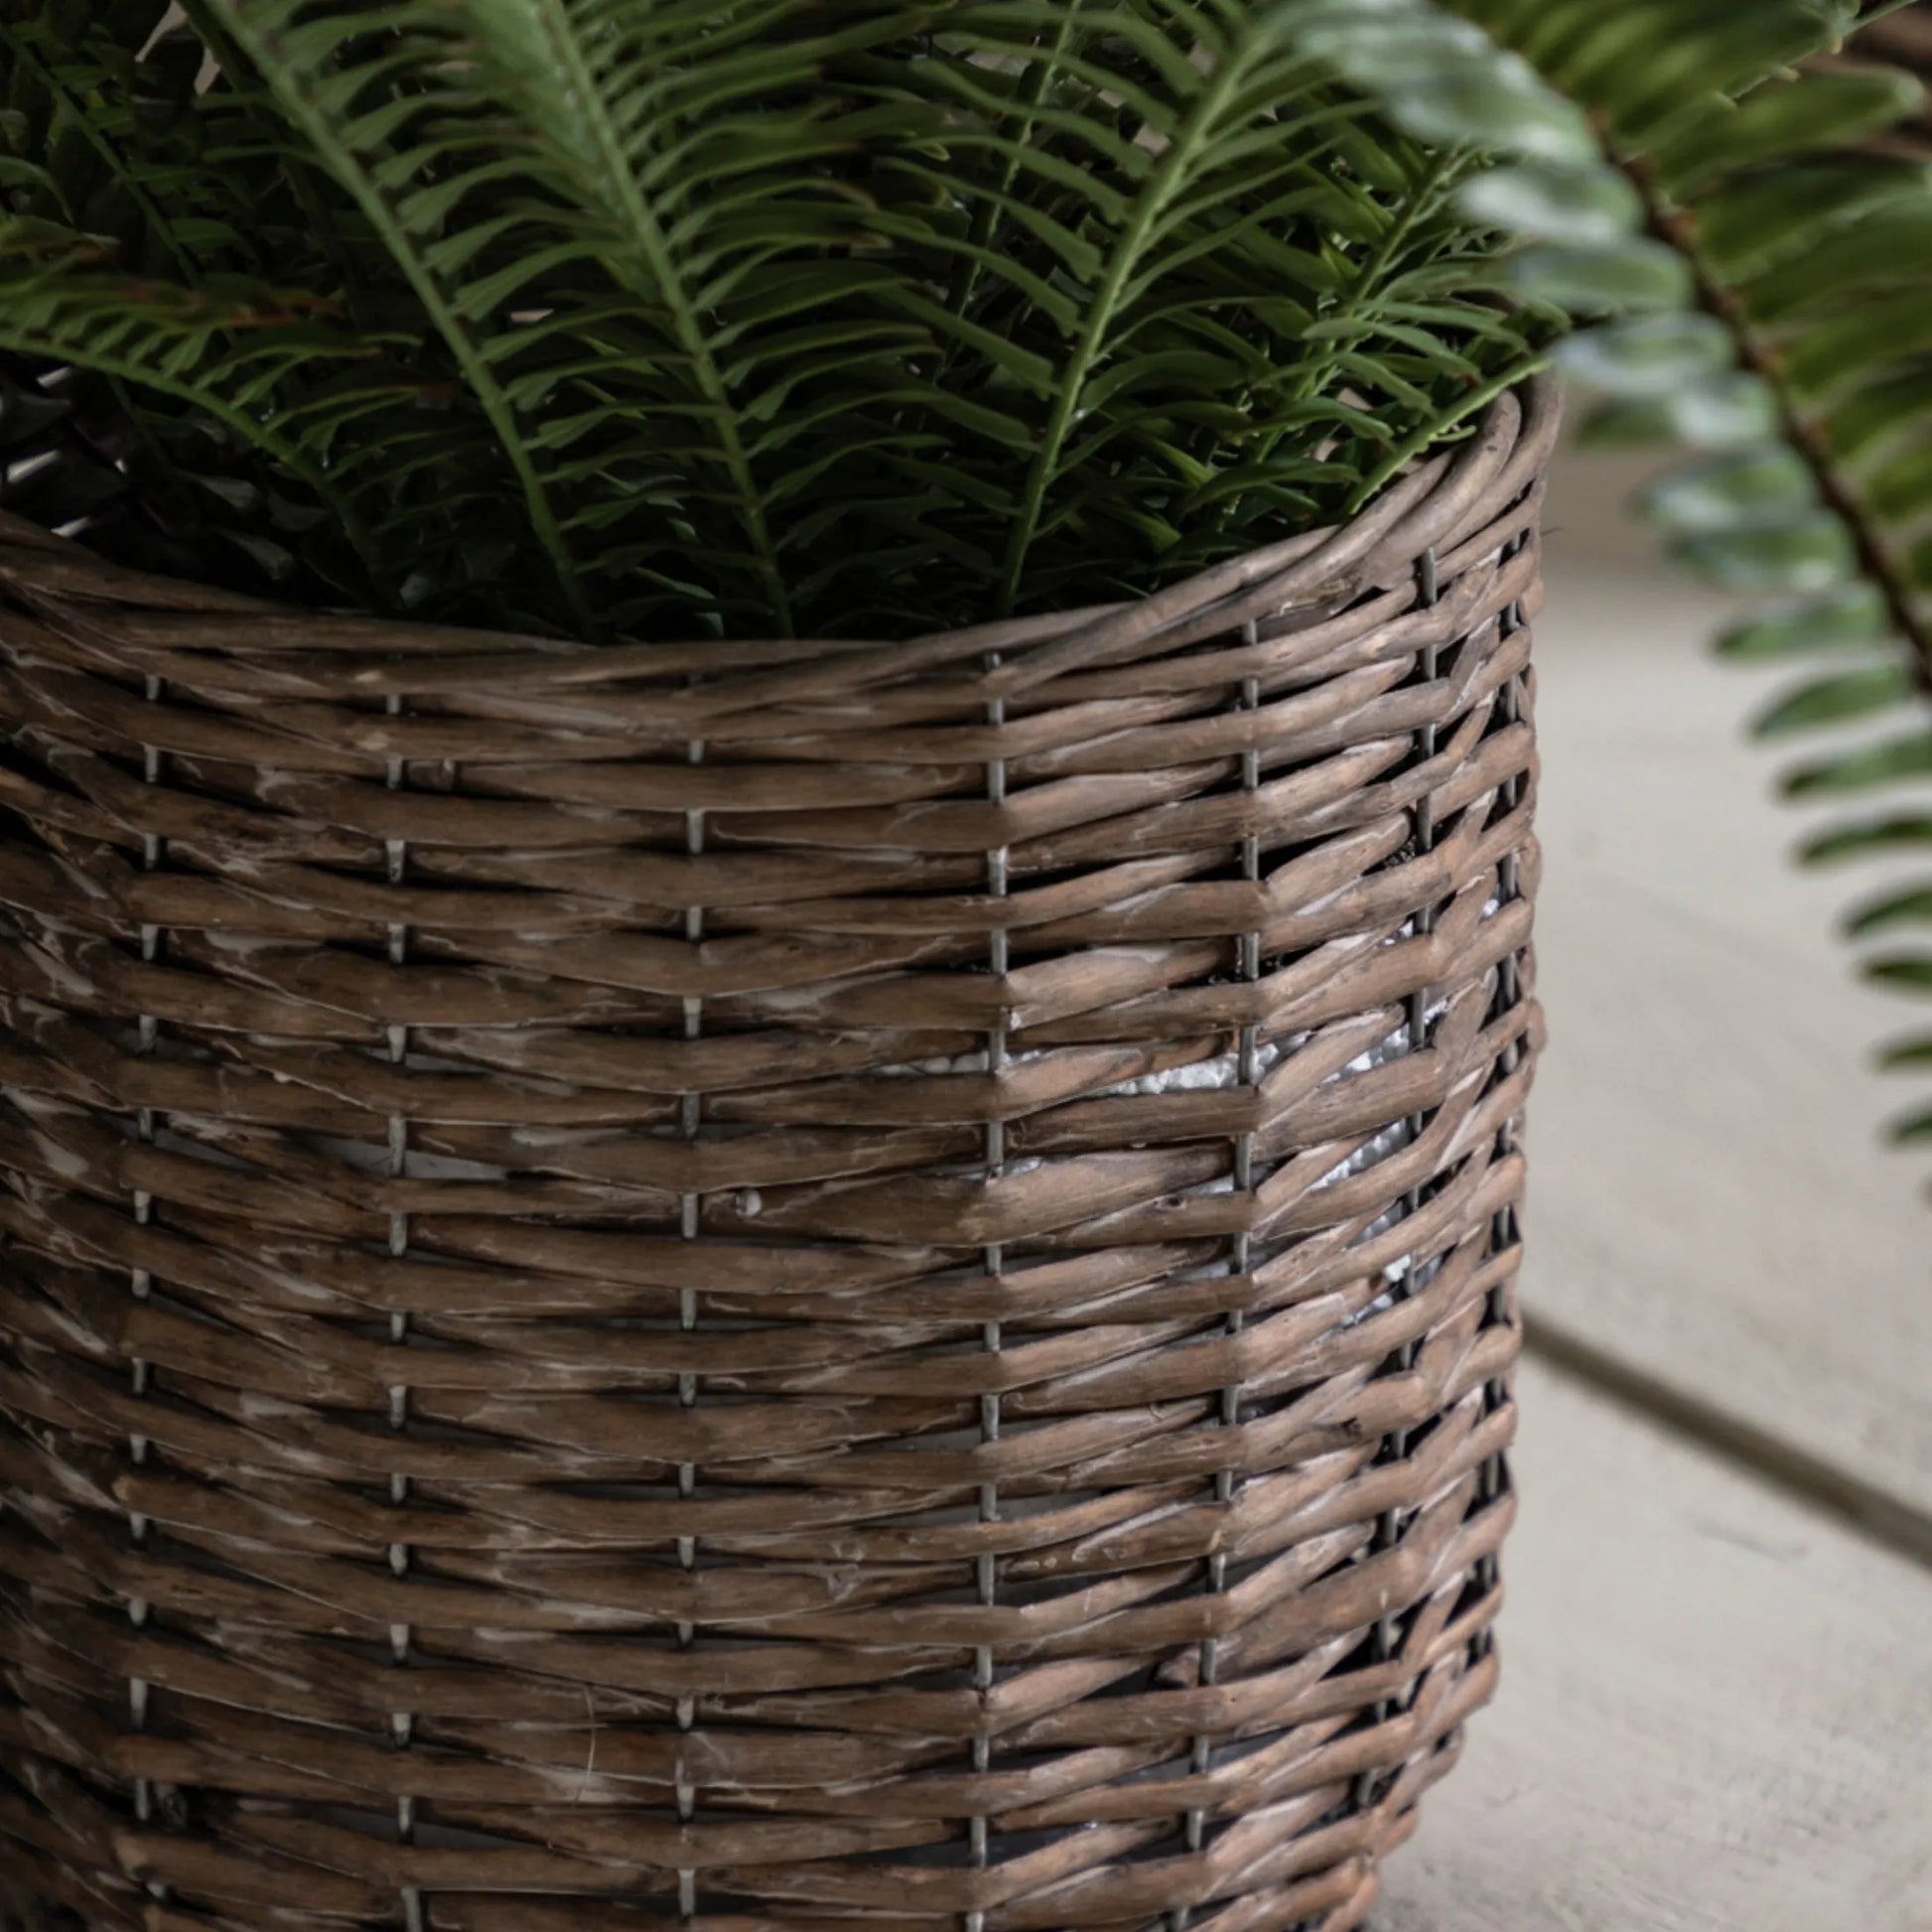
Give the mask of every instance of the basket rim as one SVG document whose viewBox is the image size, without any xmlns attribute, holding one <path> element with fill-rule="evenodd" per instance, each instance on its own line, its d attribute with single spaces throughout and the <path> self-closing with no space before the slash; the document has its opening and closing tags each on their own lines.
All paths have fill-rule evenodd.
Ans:
<svg viewBox="0 0 1932 1932">
<path fill-rule="evenodd" d="M 480 683 L 564 688 L 690 673 L 715 686 L 739 674 L 837 664 L 845 686 L 878 683 L 969 658 L 1016 652 L 986 679 L 988 692 L 1021 690 L 1076 663 L 1086 667 L 1173 650 L 1236 626 L 1264 609 L 1277 617 L 1293 608 L 1337 609 L 1379 581 L 1392 562 L 1406 569 L 1423 551 L 1467 537 L 1534 485 L 1559 435 L 1562 411 L 1558 379 L 1545 370 L 1491 403 L 1473 437 L 1415 466 L 1352 518 L 1259 547 L 1142 599 L 1079 607 L 885 640 L 826 637 L 653 641 L 607 645 L 527 633 L 310 610 L 121 567 L 11 512 L 0 511 L 0 585 L 41 615 L 104 635 L 139 621 L 145 636 L 177 646 L 274 655 L 298 650 L 373 658 L 469 658 Z"/>
</svg>

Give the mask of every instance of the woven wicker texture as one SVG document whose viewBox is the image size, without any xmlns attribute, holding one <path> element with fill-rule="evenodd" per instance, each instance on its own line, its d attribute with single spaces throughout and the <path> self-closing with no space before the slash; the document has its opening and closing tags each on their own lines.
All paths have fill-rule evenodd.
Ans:
<svg viewBox="0 0 1932 1932">
<path fill-rule="evenodd" d="M 1144 603 L 897 643 L 577 647 L 295 614 L 115 572 L 11 518 L 0 524 L 4 953 L 0 951 L 0 1903 L 47 1926 L 580 1932 L 682 1921 L 720 1932 L 1345 1929 L 1492 1681 L 1521 1170 L 1514 1129 L 1533 1054 L 1528 623 L 1553 398 L 1538 388 L 1342 529 L 1292 540 Z"/>
</svg>

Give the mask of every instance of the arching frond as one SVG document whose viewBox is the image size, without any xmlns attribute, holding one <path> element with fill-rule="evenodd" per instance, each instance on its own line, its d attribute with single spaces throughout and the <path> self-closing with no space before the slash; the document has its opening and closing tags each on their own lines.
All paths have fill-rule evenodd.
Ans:
<svg viewBox="0 0 1932 1932">
<path fill-rule="evenodd" d="M 1099 593 L 1199 567 L 1272 527 L 1341 513 L 1355 484 L 1395 453 L 1455 432 L 1493 385 L 1519 379 L 1545 340 L 1531 317 L 1505 315 L 1489 290 L 1462 285 L 1436 296 L 1417 281 L 1475 232 L 1449 199 L 1456 165 L 1375 122 L 1371 105 L 1299 47 L 1297 0 L 1247 6 L 1005 3 L 946 7 L 927 53 L 869 78 L 884 95 L 920 100 L 945 138 L 939 154 L 892 150 L 878 162 L 879 226 L 902 260 L 931 269 L 894 284 L 889 296 L 932 331 L 943 351 L 918 410 L 971 494 L 943 504 L 964 599 L 994 585 L 999 610 Z"/>
<path fill-rule="evenodd" d="M 1412 129 L 1442 125 L 1446 95 L 1459 100 L 1457 134 L 1510 158 L 1466 184 L 1463 204 L 1516 238 L 1508 279 L 1525 298 L 1565 306 L 1589 325 L 1564 348 L 1572 369 L 1611 395 L 1590 425 L 1597 438 L 1678 440 L 1698 447 L 1696 461 L 1651 488 L 1644 507 L 1675 556 L 1730 589 L 1794 601 L 1727 633 L 1720 647 L 1738 659 L 1822 660 L 1756 721 L 1768 740 L 1830 730 L 1836 738 L 1783 777 L 1793 798 L 1865 804 L 1870 815 L 1826 828 L 1804 850 L 1815 864 L 1867 858 L 1932 863 L 1932 168 L 1900 130 L 1924 109 L 1915 77 L 1836 54 L 1861 9 L 1832 0 L 1634 0 L 1615 10 L 1585 0 L 1387 0 L 1367 10 L 1311 0 L 1310 39 Z M 1864 964 L 1874 981 L 1907 992 L 1932 992 L 1932 872 L 1891 883 L 1848 918 L 1851 937 L 1886 941 Z M 1908 1039 L 1890 1057 L 1902 1068 L 1924 1065 L 1926 1044 Z M 1932 1136 L 1932 1114 L 1904 1122 L 1907 1137 Z"/>
<path fill-rule="evenodd" d="M 873 304 L 850 157 L 892 119 L 842 98 L 829 76 L 838 61 L 900 30 L 890 9 L 803 9 L 789 0 L 641 6 L 609 0 L 464 0 L 347 11 L 311 0 L 210 0 L 211 9 L 384 241 L 519 477 L 534 530 L 584 629 L 625 627 L 700 598 L 736 628 L 791 628 L 789 562 L 774 517 L 829 435 L 883 434 L 881 409 L 924 332 Z M 819 437 L 800 436 L 795 418 L 808 407 L 828 420 Z"/>
</svg>

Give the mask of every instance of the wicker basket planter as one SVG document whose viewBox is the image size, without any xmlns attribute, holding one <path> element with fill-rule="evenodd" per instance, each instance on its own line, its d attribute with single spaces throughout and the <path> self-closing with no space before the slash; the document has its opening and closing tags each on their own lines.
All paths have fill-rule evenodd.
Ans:
<svg viewBox="0 0 1932 1932">
<path fill-rule="evenodd" d="M 0 773 L 0 1903 L 37 1926 L 566 1932 L 689 1922 L 714 1932 L 1350 1928 L 1492 1678 L 1521 1173 L 1514 1129 L 1533 1058 L 1528 630 L 1552 398 L 1538 389 L 1342 530 L 1285 544 L 1145 603 L 893 644 L 576 648 L 293 614 L 117 573 L 10 518 L 0 530 L 0 704 L 13 747 Z"/>
</svg>

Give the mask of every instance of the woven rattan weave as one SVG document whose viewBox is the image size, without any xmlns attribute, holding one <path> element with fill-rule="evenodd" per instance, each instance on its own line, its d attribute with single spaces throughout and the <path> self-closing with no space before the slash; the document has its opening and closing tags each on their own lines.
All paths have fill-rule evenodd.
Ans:
<svg viewBox="0 0 1932 1932">
<path fill-rule="evenodd" d="M 586 1932 L 686 1922 L 714 1932 L 1336 1931 L 1362 1923 L 1376 1870 L 1491 1686 L 1521 1171 L 1514 1130 L 1538 1032 L 1526 965 L 1533 864 L 1528 650 L 1551 396 L 1537 388 L 1344 528 L 1287 542 L 1145 602 L 895 643 L 579 647 L 297 614 L 117 572 L 12 518 L 0 525 L 0 1902 L 34 1926 Z"/>
</svg>

